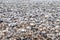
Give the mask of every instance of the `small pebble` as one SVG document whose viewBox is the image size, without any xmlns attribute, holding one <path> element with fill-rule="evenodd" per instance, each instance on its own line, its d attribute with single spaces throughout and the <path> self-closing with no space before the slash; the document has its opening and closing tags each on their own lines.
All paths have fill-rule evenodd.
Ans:
<svg viewBox="0 0 60 40">
<path fill-rule="evenodd" d="M 19 29 L 18 28 L 18 32 L 20 32 L 25 33 L 27 30 L 23 28 Z"/>
<path fill-rule="evenodd" d="M 4 20 L 0 20 L 0 23 L 4 22 L 2 21 Z"/>
<path fill-rule="evenodd" d="M 18 24 L 14 23 L 9 23 L 8 26 L 10 27 L 14 27 Z"/>
</svg>

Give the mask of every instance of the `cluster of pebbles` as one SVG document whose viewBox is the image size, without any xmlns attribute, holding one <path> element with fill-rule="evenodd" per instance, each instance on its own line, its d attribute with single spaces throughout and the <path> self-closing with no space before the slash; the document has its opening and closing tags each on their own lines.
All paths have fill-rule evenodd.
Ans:
<svg viewBox="0 0 60 40">
<path fill-rule="evenodd" d="M 60 40 L 60 2 L 32 2 L 26 1 L 28 2 L 24 1 L 22 2 L 21 0 L 21 2 L 16 4 L 14 3 L 4 3 L 0 2 L 0 40 Z"/>
</svg>

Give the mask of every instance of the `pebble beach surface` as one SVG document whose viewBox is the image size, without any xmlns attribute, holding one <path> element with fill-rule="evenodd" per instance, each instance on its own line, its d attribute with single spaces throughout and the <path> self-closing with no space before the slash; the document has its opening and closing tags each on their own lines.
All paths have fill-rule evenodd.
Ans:
<svg viewBox="0 0 60 40">
<path fill-rule="evenodd" d="M 33 1 L 34 2 L 30 1 L 26 0 L 28 1 L 20 1 L 20 3 L 6 3 L 0 2 L 0 40 L 60 40 L 60 1 L 46 2 L 47 1 L 40 2 L 42 1 L 37 2 Z"/>
</svg>

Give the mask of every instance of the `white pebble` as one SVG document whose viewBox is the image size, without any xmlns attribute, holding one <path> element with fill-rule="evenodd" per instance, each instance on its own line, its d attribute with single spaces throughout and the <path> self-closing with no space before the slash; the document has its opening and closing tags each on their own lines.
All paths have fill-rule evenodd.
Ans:
<svg viewBox="0 0 60 40">
<path fill-rule="evenodd" d="M 45 15 L 45 17 L 50 17 L 47 15 Z"/>
<path fill-rule="evenodd" d="M 22 28 L 17 30 L 21 32 L 26 32 L 26 29 Z"/>
<path fill-rule="evenodd" d="M 59 28 L 58 24 L 57 26 L 56 24 L 55 28 Z"/>
<path fill-rule="evenodd" d="M 31 29 L 31 27 L 29 26 L 25 27 L 28 29 Z"/>
<path fill-rule="evenodd" d="M 31 27 L 32 26 L 36 25 L 34 23 L 30 23 Z"/>
<path fill-rule="evenodd" d="M 16 23 L 11 23 L 7 25 L 10 26 L 11 26 L 11 27 L 16 25 Z"/>
</svg>

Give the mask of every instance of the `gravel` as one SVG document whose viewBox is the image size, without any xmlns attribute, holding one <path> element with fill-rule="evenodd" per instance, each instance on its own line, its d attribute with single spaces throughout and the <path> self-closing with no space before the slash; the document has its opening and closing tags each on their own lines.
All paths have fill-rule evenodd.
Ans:
<svg viewBox="0 0 60 40">
<path fill-rule="evenodd" d="M 33 0 L 35 1 L 30 0 L 32 1 L 25 0 L 27 1 L 24 0 L 22 0 L 17 3 L 11 3 L 13 2 L 9 3 L 8 4 L 9 1 L 6 2 L 8 3 L 0 2 L 0 40 L 60 40 L 60 1 L 51 1 L 53 2 L 49 1 L 51 2 L 47 1 L 38 1 L 40 2 Z"/>
</svg>

